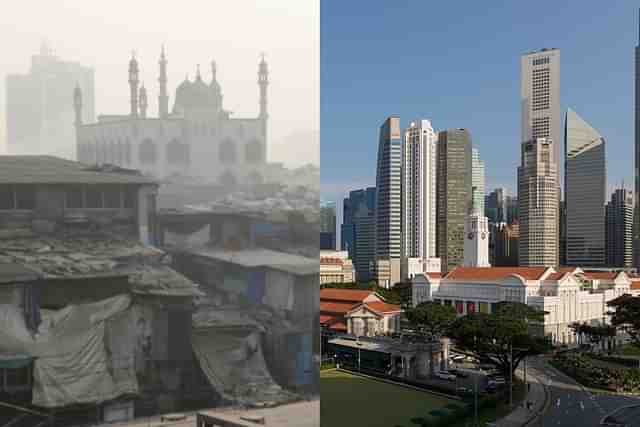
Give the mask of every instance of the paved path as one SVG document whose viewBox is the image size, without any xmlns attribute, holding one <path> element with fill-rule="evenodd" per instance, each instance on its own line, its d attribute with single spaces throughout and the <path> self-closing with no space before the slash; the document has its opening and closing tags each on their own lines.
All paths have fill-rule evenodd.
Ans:
<svg viewBox="0 0 640 427">
<path fill-rule="evenodd" d="M 534 424 L 535 420 L 543 411 L 548 400 L 548 392 L 547 388 L 542 382 L 543 375 L 540 371 L 536 363 L 529 362 L 527 373 L 527 381 L 530 385 L 529 390 L 523 402 L 509 414 L 496 422 L 497 427 L 516 427 Z M 523 379 L 523 370 L 519 368 L 515 374 L 521 379 Z M 525 403 L 530 402 L 530 406 L 528 409 Z"/>
</svg>

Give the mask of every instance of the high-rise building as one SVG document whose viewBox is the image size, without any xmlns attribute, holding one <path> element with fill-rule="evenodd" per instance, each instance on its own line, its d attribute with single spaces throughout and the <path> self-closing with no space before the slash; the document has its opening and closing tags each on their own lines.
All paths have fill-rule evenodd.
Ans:
<svg viewBox="0 0 640 427">
<path fill-rule="evenodd" d="M 567 247 L 566 224 L 567 214 L 566 205 L 566 201 L 560 201 L 559 204 L 559 266 L 567 266 Z"/>
<path fill-rule="evenodd" d="M 565 123 L 565 189 L 566 219 L 566 265 L 583 266 L 602 266 L 605 262 L 605 219 L 606 185 L 605 140 L 597 131 L 573 111 L 569 109 L 566 114 Z"/>
<path fill-rule="evenodd" d="M 505 200 L 506 210 L 507 224 L 511 224 L 518 223 L 519 221 L 518 201 L 517 197 L 510 196 L 506 196 Z"/>
<path fill-rule="evenodd" d="M 373 213 L 375 209 L 375 199 L 376 187 L 367 187 L 369 188 L 350 191 L 349 197 L 343 199 L 343 221 L 341 225 L 341 251 L 348 251 L 350 259 L 355 259 L 355 241 L 356 237 L 355 224 L 355 215 L 360 209 L 363 204 L 367 209 Z"/>
<path fill-rule="evenodd" d="M 521 142 L 529 141 L 541 138 L 550 138 L 555 146 L 552 160 L 556 165 L 560 165 L 561 118 L 560 105 L 560 50 L 555 48 L 546 48 L 524 54 L 521 58 L 521 111 L 522 115 L 521 130 Z M 558 168 L 556 180 L 560 186 L 560 172 Z"/>
<path fill-rule="evenodd" d="M 443 272 L 449 271 L 463 263 L 464 257 L 464 232 L 465 222 L 471 206 L 472 188 L 472 159 L 471 136 L 467 129 L 450 129 L 438 133 L 437 164 L 437 194 L 436 217 L 437 225 L 436 256 L 440 258 Z"/>
<path fill-rule="evenodd" d="M 81 117 L 86 123 L 94 120 L 94 70 L 75 62 L 65 61 L 54 55 L 47 45 L 43 44 L 39 54 L 31 56 L 31 66 L 28 74 L 11 74 L 6 77 L 6 131 L 8 151 L 13 154 L 52 154 L 72 159 L 76 158 L 74 119 L 74 106 L 71 100 L 75 87 L 79 87 L 83 93 Z"/>
<path fill-rule="evenodd" d="M 320 250 L 336 250 L 336 204 L 332 201 L 321 201 L 320 206 Z"/>
<path fill-rule="evenodd" d="M 354 243 L 354 254 L 353 261 L 356 272 L 356 278 L 358 282 L 367 282 L 374 279 L 373 275 L 376 256 L 375 248 L 376 230 L 376 219 L 374 210 L 368 208 L 366 204 L 362 204 L 354 215 L 354 225 L 356 236 Z"/>
<path fill-rule="evenodd" d="M 518 169 L 519 239 L 519 265 L 524 266 L 556 266 L 558 262 L 559 206 L 557 176 L 557 167 L 553 160 L 554 144 L 550 139 L 540 138 L 524 142 L 521 146 L 521 163 Z"/>
<path fill-rule="evenodd" d="M 429 120 L 417 120 L 411 122 L 404 132 L 404 142 L 402 154 L 402 258 L 419 258 L 426 259 L 435 257 L 436 225 L 436 160 L 437 137 Z"/>
<path fill-rule="evenodd" d="M 519 231 L 519 224 L 516 223 L 510 224 L 503 223 L 490 224 L 490 263 L 494 266 L 518 266 L 518 253 Z"/>
<path fill-rule="evenodd" d="M 634 150 L 635 148 L 634 186 L 635 190 L 634 199 L 633 241 L 634 248 L 633 263 L 636 268 L 640 267 L 640 206 L 637 205 L 640 200 L 640 16 L 639 19 L 639 39 L 638 44 L 635 48 L 635 106 L 634 119 L 635 139 Z"/>
<path fill-rule="evenodd" d="M 632 192 L 623 188 L 615 190 L 612 194 L 611 199 L 606 207 L 606 265 L 609 267 L 622 267 L 627 268 L 632 266 L 633 256 L 632 225 L 633 227 L 633 196 Z"/>
<path fill-rule="evenodd" d="M 478 149 L 472 147 L 472 209 L 476 209 L 482 215 L 484 215 L 485 207 L 485 169 L 484 162 L 480 158 Z"/>
<path fill-rule="evenodd" d="M 401 245 L 401 155 L 402 145 L 400 123 L 400 118 L 392 116 L 386 119 L 380 129 L 377 161 L 376 180 L 376 256 L 380 259 L 400 259 Z"/>
<path fill-rule="evenodd" d="M 484 208 L 485 215 L 491 223 L 507 223 L 507 209 L 506 204 L 507 192 L 505 188 L 495 188 L 492 192 L 485 196 L 485 210 Z"/>
</svg>

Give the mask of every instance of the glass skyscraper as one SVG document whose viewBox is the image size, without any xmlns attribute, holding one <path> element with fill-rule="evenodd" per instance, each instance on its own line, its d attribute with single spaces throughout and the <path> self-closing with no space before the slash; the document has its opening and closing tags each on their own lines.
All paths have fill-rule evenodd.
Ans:
<svg viewBox="0 0 640 427">
<path fill-rule="evenodd" d="M 605 262 L 605 219 L 606 185 L 605 141 L 600 134 L 577 114 L 573 110 L 569 109 L 566 114 L 565 123 L 565 192 L 566 214 L 566 265 L 585 266 L 602 266 Z"/>
<path fill-rule="evenodd" d="M 392 116 L 386 119 L 380 128 L 378 148 L 376 179 L 376 207 L 375 211 L 376 221 L 376 255 L 378 259 L 400 259 L 401 243 L 401 153 L 402 143 L 399 117 Z"/>
<path fill-rule="evenodd" d="M 480 158 L 478 148 L 472 148 L 472 208 L 478 211 L 482 215 L 484 215 L 485 207 L 485 167 L 484 162 Z"/>
</svg>

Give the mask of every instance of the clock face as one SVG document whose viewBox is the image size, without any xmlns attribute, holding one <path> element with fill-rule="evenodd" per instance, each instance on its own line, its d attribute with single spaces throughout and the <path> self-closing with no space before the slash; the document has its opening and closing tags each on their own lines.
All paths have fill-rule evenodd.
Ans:
<svg viewBox="0 0 640 427">
<path fill-rule="evenodd" d="M 473 238 L 473 233 L 468 233 L 468 236 L 467 236 L 469 240 L 472 240 Z"/>
<path fill-rule="evenodd" d="M 482 232 L 484 233 L 481 233 L 481 238 L 484 239 L 486 238 L 486 233 Z"/>
</svg>

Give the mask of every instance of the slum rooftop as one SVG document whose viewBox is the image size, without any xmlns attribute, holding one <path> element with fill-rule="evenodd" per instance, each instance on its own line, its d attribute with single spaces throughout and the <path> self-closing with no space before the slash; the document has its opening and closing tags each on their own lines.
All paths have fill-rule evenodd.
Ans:
<svg viewBox="0 0 640 427">
<path fill-rule="evenodd" d="M 194 296 L 202 294 L 194 283 L 169 267 L 169 259 L 166 253 L 152 247 L 146 247 L 136 240 L 99 232 L 69 233 L 60 233 L 48 235 L 31 233 L 27 229 L 13 236 L 0 239 L 0 263 L 19 265 L 24 266 L 44 279 L 58 279 L 62 278 L 75 279 L 98 277 L 128 276 L 134 293 L 173 296 Z M 0 277 L 12 274 L 9 270 L 5 272 L 3 267 Z M 25 274 L 25 270 L 17 267 L 16 273 Z"/>
<path fill-rule="evenodd" d="M 42 155 L 0 155 L 0 183 L 7 184 L 41 184 L 45 183 L 52 184 L 155 184 L 154 180 L 141 174 L 135 170 L 125 169 L 110 165 L 96 166 L 91 166 L 81 163 L 52 156 Z"/>
</svg>

